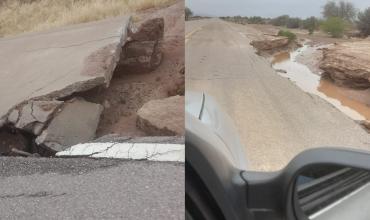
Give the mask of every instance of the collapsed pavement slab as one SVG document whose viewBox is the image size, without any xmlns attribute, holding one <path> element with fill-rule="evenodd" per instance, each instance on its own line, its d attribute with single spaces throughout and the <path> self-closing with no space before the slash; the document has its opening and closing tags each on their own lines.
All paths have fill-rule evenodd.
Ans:
<svg viewBox="0 0 370 220">
<path fill-rule="evenodd" d="M 36 138 L 36 142 L 38 145 L 42 145 L 54 152 L 62 151 L 71 146 L 76 144 L 90 141 L 95 138 L 95 134 L 100 118 L 100 116 L 103 110 L 102 106 L 98 104 L 88 102 L 82 99 L 75 99 L 65 102 L 63 107 L 60 111 L 50 122 L 49 126 Z"/>
<path fill-rule="evenodd" d="M 63 101 L 30 101 L 19 108 L 13 109 L 8 117 L 8 122 L 9 122 L 15 125 L 15 127 L 32 133 L 36 135 L 40 134 L 45 125 L 52 116 L 57 109 L 63 104 Z"/>
<path fill-rule="evenodd" d="M 120 65 L 122 69 L 130 69 L 131 72 L 138 72 L 143 71 L 145 72 L 153 70 L 159 66 L 162 60 L 162 53 L 161 51 L 164 34 L 164 18 L 155 18 L 146 21 L 137 28 L 133 27 L 129 29 L 128 37 L 128 41 L 123 48 L 123 52 L 121 54 Z"/>
<path fill-rule="evenodd" d="M 137 115 L 138 115 L 137 122 L 137 126 L 147 134 L 152 135 L 183 136 L 185 131 L 184 130 L 184 96 L 173 96 L 168 98 L 156 100 L 152 100 L 144 104 L 143 107 L 138 110 Z"/>
<path fill-rule="evenodd" d="M 120 58 L 122 47 L 126 41 L 128 29 L 130 22 L 130 17 L 124 16 L 100 21 L 68 26 L 57 28 L 42 32 L 23 34 L 11 37 L 0 38 L 0 93 L 2 96 L 0 100 L 0 119 L 2 124 L 4 124 L 4 119 L 11 109 L 23 102 L 33 99 L 50 100 L 67 96 L 73 93 L 90 89 L 99 85 L 109 85 L 114 70 Z"/>
</svg>

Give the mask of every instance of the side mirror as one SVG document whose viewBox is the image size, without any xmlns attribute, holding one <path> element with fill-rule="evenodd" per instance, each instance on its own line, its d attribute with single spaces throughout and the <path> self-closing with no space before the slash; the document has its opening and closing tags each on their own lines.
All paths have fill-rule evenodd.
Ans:
<svg viewBox="0 0 370 220">
<path fill-rule="evenodd" d="M 339 165 L 317 165 L 302 170 L 296 178 L 294 186 L 293 197 L 294 210 L 298 219 L 321 220 L 329 220 L 348 219 L 365 220 L 370 218 L 370 205 L 366 203 L 370 200 L 370 171 Z"/>
<path fill-rule="evenodd" d="M 250 172 L 246 171 L 242 173 L 242 177 L 247 183 L 247 200 L 248 208 L 253 214 L 256 220 L 273 219 L 300 220 L 312 220 L 351 219 L 361 220 L 364 219 L 370 219 L 370 206 L 365 202 L 370 200 L 370 154 L 364 151 L 344 149 L 340 148 L 317 148 L 305 151 L 296 156 L 283 170 L 276 172 Z"/>
</svg>

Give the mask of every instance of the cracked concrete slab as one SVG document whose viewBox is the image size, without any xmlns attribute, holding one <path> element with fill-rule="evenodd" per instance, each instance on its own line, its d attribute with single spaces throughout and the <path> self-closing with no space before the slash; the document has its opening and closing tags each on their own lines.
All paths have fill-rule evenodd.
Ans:
<svg viewBox="0 0 370 220">
<path fill-rule="evenodd" d="M 9 111 L 17 105 L 27 100 L 36 99 L 50 100 L 67 96 L 75 92 L 87 90 L 99 85 L 109 85 L 114 70 L 119 60 L 123 46 L 126 41 L 127 35 L 127 30 L 130 24 L 130 17 L 124 16 L 100 21 L 68 26 L 57 28 L 42 32 L 23 34 L 12 37 L 0 38 L 0 93 L 2 97 L 0 100 L 0 119 L 3 125 L 4 120 Z"/>
<path fill-rule="evenodd" d="M 78 144 L 56 154 L 57 157 L 82 157 L 105 158 L 115 158 L 124 159 L 141 160 L 162 161 L 185 162 L 185 144 L 154 143 L 121 143 L 117 142 L 113 143 L 106 142 L 108 143 L 92 143 Z"/>
<path fill-rule="evenodd" d="M 36 139 L 36 143 L 39 145 L 43 145 L 53 151 L 62 151 L 71 146 L 76 144 L 85 142 L 90 141 L 95 138 L 95 134 L 100 118 L 103 108 L 101 105 L 85 101 L 86 100 L 76 98 L 64 103 L 63 107 L 59 113 L 54 116 L 49 125 Z"/>
<path fill-rule="evenodd" d="M 13 109 L 8 117 L 8 121 L 13 124 L 17 128 L 25 130 L 32 132 L 36 135 L 39 135 L 43 128 L 46 122 L 51 118 L 54 113 L 63 103 L 63 101 L 31 101 L 17 109 Z"/>
</svg>

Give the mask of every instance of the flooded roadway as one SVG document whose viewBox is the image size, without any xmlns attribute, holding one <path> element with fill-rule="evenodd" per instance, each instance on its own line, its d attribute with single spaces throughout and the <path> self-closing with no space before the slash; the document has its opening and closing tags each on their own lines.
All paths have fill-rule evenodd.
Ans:
<svg viewBox="0 0 370 220">
<path fill-rule="evenodd" d="M 304 91 L 313 94 L 317 95 L 330 103 L 342 112 L 354 120 L 370 120 L 370 90 L 357 90 L 348 88 L 340 87 L 335 84 L 327 77 L 321 77 L 321 73 L 314 73 L 305 65 L 296 61 L 297 57 L 306 51 L 311 46 L 306 45 L 290 53 L 286 52 L 280 53 L 274 56 L 272 62 L 274 69 L 285 71 L 277 71 L 280 76 L 288 78 Z"/>
</svg>

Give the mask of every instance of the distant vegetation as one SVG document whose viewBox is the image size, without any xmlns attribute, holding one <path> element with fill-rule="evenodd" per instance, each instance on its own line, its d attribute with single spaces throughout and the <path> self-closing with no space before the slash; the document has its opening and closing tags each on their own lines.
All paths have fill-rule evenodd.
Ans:
<svg viewBox="0 0 370 220">
<path fill-rule="evenodd" d="M 368 8 L 362 12 L 361 11 L 358 15 L 358 20 L 357 25 L 359 29 L 364 36 L 369 36 L 370 34 L 370 7 Z"/>
<path fill-rule="evenodd" d="M 329 34 L 333 37 L 335 38 L 339 38 L 343 37 L 343 34 L 345 30 L 345 23 L 343 19 L 339 17 L 330 17 L 323 21 L 321 26 L 323 31 L 327 32 Z"/>
<path fill-rule="evenodd" d="M 267 18 L 263 18 L 259 16 L 245 17 L 247 16 L 241 17 L 243 16 L 234 16 L 232 17 L 228 16 L 226 17 L 220 17 L 221 19 L 229 21 L 236 23 L 243 24 L 268 24 L 271 19 Z"/>
<path fill-rule="evenodd" d="M 291 17 L 288 15 L 283 15 L 273 18 L 265 18 L 257 16 L 249 17 L 244 16 L 225 17 L 221 17 L 222 19 L 241 24 L 270 24 L 275 26 L 279 26 L 291 29 L 306 29 L 310 35 L 311 34 L 320 29 L 333 37 L 341 37 L 345 34 L 350 36 L 355 35 L 361 35 L 365 37 L 370 35 L 370 8 L 363 11 L 358 12 L 353 3 L 345 1 L 335 2 L 337 1 L 328 1 L 323 7 L 323 18 L 318 18 L 313 16 L 305 19 L 295 17 Z M 358 34 L 356 34 L 356 29 Z"/>
<path fill-rule="evenodd" d="M 291 41 L 292 41 L 296 39 L 297 38 L 296 35 L 288 30 L 281 30 L 278 32 L 278 36 L 283 36 L 288 38 L 290 42 Z"/>
<path fill-rule="evenodd" d="M 185 20 L 189 20 L 190 17 L 193 16 L 193 13 L 190 8 L 186 7 L 185 8 Z"/>
<path fill-rule="evenodd" d="M 24 32 L 37 31 L 70 24 L 82 23 L 131 13 L 140 10 L 173 4 L 176 0 L 92 0 L 0 0 L 0 37 L 3 36 L 16 34 Z"/>
<path fill-rule="evenodd" d="M 323 11 L 322 13 L 325 18 L 337 17 L 347 21 L 351 22 L 355 19 L 357 12 L 356 14 L 356 9 L 353 3 L 348 2 L 344 1 L 337 2 L 333 1 L 328 1 L 324 6 Z"/>
</svg>

